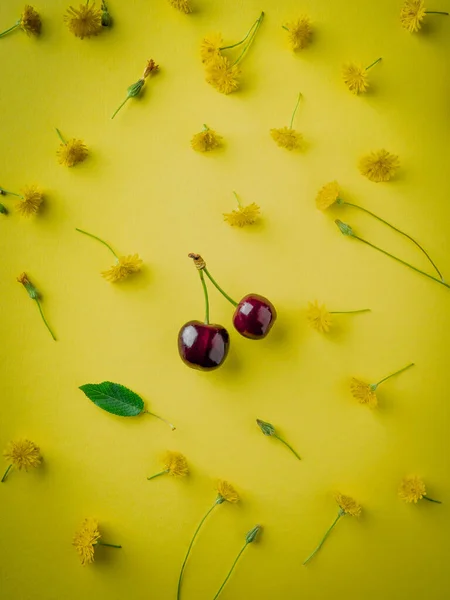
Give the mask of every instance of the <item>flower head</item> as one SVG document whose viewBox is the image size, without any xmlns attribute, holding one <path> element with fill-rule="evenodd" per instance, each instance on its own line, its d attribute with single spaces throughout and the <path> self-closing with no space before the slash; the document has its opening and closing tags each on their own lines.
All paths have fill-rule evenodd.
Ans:
<svg viewBox="0 0 450 600">
<path fill-rule="evenodd" d="M 168 0 L 171 5 L 171 6 L 183 13 L 188 14 L 192 12 L 192 8 L 190 4 L 189 0 Z"/>
<path fill-rule="evenodd" d="M 337 181 L 333 181 L 324 185 L 319 191 L 316 198 L 316 205 L 318 209 L 323 211 L 327 209 L 338 201 L 339 197 L 340 191 L 339 185 Z"/>
<path fill-rule="evenodd" d="M 71 6 L 67 9 L 64 19 L 70 32 L 81 39 L 87 38 L 98 35 L 102 29 L 102 15 L 101 10 L 96 7 L 94 2 L 91 4 L 87 3 L 85 4 L 81 4 L 78 9 Z"/>
<path fill-rule="evenodd" d="M 204 37 L 201 43 L 200 48 L 200 53 L 202 60 L 202 62 L 206 64 L 213 60 L 220 55 L 220 49 L 223 45 L 223 39 L 221 33 L 215 33 Z"/>
<path fill-rule="evenodd" d="M 143 262 L 137 253 L 133 255 L 123 256 L 118 257 L 118 262 L 108 270 L 101 273 L 102 276 L 107 280 L 113 283 L 126 279 L 130 275 L 139 272 Z"/>
<path fill-rule="evenodd" d="M 284 127 L 277 129 L 271 129 L 270 132 L 272 139 L 276 142 L 278 146 L 285 148 L 289 150 L 293 150 L 300 149 L 302 145 L 303 140 L 303 136 L 298 132 L 289 127 Z"/>
<path fill-rule="evenodd" d="M 335 495 L 335 499 L 341 510 L 346 514 L 353 516 L 359 517 L 361 513 L 362 508 L 355 500 L 348 496 L 343 495 L 339 493 Z"/>
<path fill-rule="evenodd" d="M 343 66 L 342 73 L 343 78 L 344 82 L 348 88 L 352 93 L 356 94 L 364 93 L 368 89 L 369 85 L 367 73 L 367 70 L 361 66 L 354 63 L 348 63 Z"/>
<path fill-rule="evenodd" d="M 143 74 L 143 78 L 146 79 L 149 75 L 154 74 L 158 71 L 159 71 L 159 65 L 157 65 L 153 59 L 147 60 L 147 64 Z"/>
<path fill-rule="evenodd" d="M 312 32 L 311 22 L 308 16 L 303 16 L 291 23 L 290 23 L 284 28 L 288 30 L 288 37 L 291 47 L 294 51 L 306 48 L 309 44 L 311 40 Z"/>
<path fill-rule="evenodd" d="M 33 185 L 27 187 L 23 189 L 21 199 L 17 202 L 16 207 L 17 211 L 23 216 L 27 217 L 33 215 L 37 213 L 43 201 L 43 193 L 39 190 L 37 186 Z"/>
<path fill-rule="evenodd" d="M 191 141 L 191 147 L 196 151 L 201 152 L 205 152 L 210 151 L 220 146 L 221 141 L 222 137 L 213 130 L 209 128 L 205 124 L 205 129 L 199 133 L 194 135 Z"/>
<path fill-rule="evenodd" d="M 28 278 L 27 274 L 24 271 L 17 279 L 17 281 L 23 285 L 27 291 L 30 297 L 30 298 L 34 300 L 39 299 L 39 294 L 37 290 Z"/>
<path fill-rule="evenodd" d="M 220 502 L 226 501 L 232 503 L 237 503 L 239 500 L 239 495 L 232 485 L 225 481 L 221 480 L 217 483 L 218 498 Z"/>
<path fill-rule="evenodd" d="M 22 13 L 20 21 L 20 27 L 29 35 L 39 35 L 41 30 L 41 20 L 39 15 L 35 9 L 31 5 L 26 5 Z"/>
<path fill-rule="evenodd" d="M 250 225 L 256 222 L 260 214 L 260 207 L 256 203 L 252 203 L 247 206 L 240 206 L 235 210 L 230 213 L 224 213 L 224 220 L 232 226 L 240 227 L 241 228 L 245 226 Z"/>
<path fill-rule="evenodd" d="M 11 463 L 18 470 L 38 467 L 40 464 L 42 459 L 39 447 L 29 440 L 19 440 L 17 441 L 10 442 L 4 453 L 5 459 Z"/>
<path fill-rule="evenodd" d="M 424 0 L 406 0 L 403 5 L 401 11 L 400 16 L 401 26 L 411 32 L 416 32 L 421 29 L 421 25 L 426 13 Z"/>
<path fill-rule="evenodd" d="M 220 92 L 225 94 L 229 94 L 235 91 L 239 88 L 239 80 L 240 70 L 237 65 L 232 65 L 228 58 L 222 55 L 218 54 L 206 65 L 206 81 Z"/>
<path fill-rule="evenodd" d="M 398 493 L 400 498 L 404 501 L 408 503 L 416 503 L 423 498 L 426 494 L 426 488 L 424 483 L 419 477 L 415 476 L 405 477 L 402 481 L 399 488 Z"/>
<path fill-rule="evenodd" d="M 101 536 L 98 527 L 98 523 L 96 519 L 90 518 L 86 518 L 83 522 L 80 528 L 76 533 L 74 537 L 73 544 L 78 552 L 82 566 L 94 562 L 94 546 L 96 546 Z"/>
<path fill-rule="evenodd" d="M 361 158 L 359 165 L 360 172 L 371 181 L 376 182 L 382 182 L 389 181 L 394 175 L 400 165 L 399 158 L 397 155 L 392 154 L 382 148 L 381 150 L 371 153 Z"/>
<path fill-rule="evenodd" d="M 378 403 L 376 393 L 374 388 L 371 384 L 367 384 L 355 378 L 352 378 L 350 389 L 353 396 L 359 403 L 368 405 L 369 407 L 373 408 L 377 407 Z"/>
<path fill-rule="evenodd" d="M 328 333 L 332 325 L 332 319 L 331 315 L 326 308 L 325 305 L 319 306 L 317 300 L 312 303 L 308 303 L 307 320 L 310 326 L 316 330 L 322 333 Z"/>
<path fill-rule="evenodd" d="M 174 476 L 186 476 L 189 472 L 189 471 L 186 459 L 181 453 L 168 451 L 165 456 L 164 461 L 165 466 L 168 473 Z"/>
<path fill-rule="evenodd" d="M 73 139 L 65 143 L 61 143 L 59 148 L 57 154 L 60 164 L 68 167 L 72 167 L 84 161 L 88 155 L 88 150 L 82 140 Z"/>
</svg>

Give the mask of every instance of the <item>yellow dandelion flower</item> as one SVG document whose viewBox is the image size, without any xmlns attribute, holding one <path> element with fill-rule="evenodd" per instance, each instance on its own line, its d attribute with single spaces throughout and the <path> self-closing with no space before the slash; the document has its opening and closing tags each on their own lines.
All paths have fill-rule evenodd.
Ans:
<svg viewBox="0 0 450 600">
<path fill-rule="evenodd" d="M 40 464 L 42 459 L 39 447 L 29 440 L 17 440 L 10 443 L 4 452 L 5 459 L 11 463 L 11 466 L 19 470 L 33 468 L 37 468 Z"/>
<path fill-rule="evenodd" d="M 306 48 L 310 43 L 312 35 L 312 31 L 311 20 L 305 15 L 294 21 L 282 27 L 288 31 L 288 39 L 292 49 L 294 51 Z"/>
<path fill-rule="evenodd" d="M 232 503 L 237 503 L 239 500 L 239 495 L 232 485 L 227 482 L 223 480 L 220 480 L 217 485 L 217 489 L 219 497 L 223 503 L 225 501 Z"/>
<path fill-rule="evenodd" d="M 239 82 L 240 70 L 237 65 L 232 65 L 228 58 L 222 55 L 216 55 L 206 66 L 206 81 L 220 92 L 227 95 L 235 91 L 239 88 Z"/>
<path fill-rule="evenodd" d="M 212 150 L 220 146 L 223 138 L 213 130 L 206 125 L 204 125 L 204 130 L 194 135 L 191 141 L 191 146 L 195 151 L 202 152 L 207 152 Z"/>
<path fill-rule="evenodd" d="M 402 27 L 406 29 L 410 32 L 415 32 L 419 31 L 426 13 L 424 0 L 406 0 L 401 8 L 400 19 Z"/>
<path fill-rule="evenodd" d="M 206 64 L 213 60 L 220 55 L 220 49 L 223 45 L 223 39 L 221 33 L 215 33 L 204 37 L 200 45 L 200 53 L 202 62 Z"/>
<path fill-rule="evenodd" d="M 371 153 L 361 158 L 359 164 L 359 169 L 361 173 L 371 181 L 376 182 L 385 182 L 390 180 L 394 176 L 400 165 L 399 157 L 383 149 Z"/>
<path fill-rule="evenodd" d="M 71 6 L 67 9 L 64 19 L 70 32 L 77 37 L 81 39 L 87 38 L 98 35 L 102 29 L 102 15 L 101 10 L 96 7 L 95 3 L 87 4 L 81 4 L 78 9 Z"/>
<path fill-rule="evenodd" d="M 353 396 L 359 403 L 368 405 L 369 407 L 374 408 L 378 406 L 378 401 L 376 393 L 373 385 L 365 383 L 355 378 L 352 378 L 350 389 Z"/>
<path fill-rule="evenodd" d="M 335 495 L 335 499 L 341 510 L 346 514 L 353 516 L 359 517 L 361 513 L 362 508 L 355 500 L 348 496 L 343 495 L 339 493 Z"/>
<path fill-rule="evenodd" d="M 192 12 L 192 8 L 190 4 L 189 0 L 169 0 L 169 2 L 173 8 L 185 14 L 188 14 Z"/>
<path fill-rule="evenodd" d="M 16 205 L 16 209 L 20 215 L 27 217 L 36 214 L 39 210 L 44 198 L 42 193 L 37 186 L 34 185 L 23 188 L 22 195 Z"/>
<path fill-rule="evenodd" d="M 424 483 L 419 477 L 415 476 L 405 477 L 402 481 L 399 488 L 398 493 L 400 498 L 404 501 L 408 503 L 416 503 L 423 498 L 426 494 L 426 488 Z"/>
<path fill-rule="evenodd" d="M 174 476 L 186 476 L 189 472 L 187 461 L 185 457 L 181 453 L 168 451 L 165 456 L 164 460 L 166 471 L 170 474 Z"/>
<path fill-rule="evenodd" d="M 350 91 L 355 94 L 359 94 L 364 92 L 368 89 L 369 85 L 367 73 L 366 69 L 361 66 L 354 63 L 348 63 L 343 66 L 342 73 L 343 78 L 344 82 L 347 86 Z"/>
<path fill-rule="evenodd" d="M 57 152 L 58 159 L 61 164 L 68 167 L 72 167 L 84 161 L 88 155 L 88 150 L 83 141 L 75 139 L 72 139 L 66 142 L 62 142 Z"/>
<path fill-rule="evenodd" d="M 82 566 L 94 562 L 94 548 L 98 543 L 101 536 L 98 527 L 98 523 L 96 519 L 90 518 L 86 518 L 83 522 L 80 528 L 76 533 L 73 540 L 73 544 L 78 552 Z"/>
<path fill-rule="evenodd" d="M 133 255 L 123 256 L 118 256 L 118 262 L 108 270 L 101 273 L 104 278 L 110 282 L 114 283 L 125 279 L 132 274 L 139 272 L 143 262 L 137 253 Z"/>
<path fill-rule="evenodd" d="M 232 226 L 241 227 L 252 224 L 256 222 L 260 214 L 260 208 L 255 202 L 247 206 L 242 205 L 238 196 L 235 191 L 233 192 L 237 201 L 238 205 L 238 209 L 234 210 L 230 213 L 224 213 L 224 220 Z"/>
<path fill-rule="evenodd" d="M 316 205 L 318 209 L 323 211 L 327 209 L 337 202 L 339 198 L 340 190 L 339 185 L 337 181 L 333 181 L 324 185 L 319 191 L 316 198 Z"/>
<path fill-rule="evenodd" d="M 287 149 L 292 151 L 293 150 L 299 149 L 302 147 L 303 137 L 300 133 L 288 127 L 284 127 L 282 128 L 275 128 L 270 130 L 270 134 L 272 138 L 277 144 L 279 146 Z"/>
<path fill-rule="evenodd" d="M 308 303 L 307 320 L 310 326 L 316 330 L 322 333 L 328 333 L 332 325 L 332 319 L 331 315 L 326 308 L 325 305 L 319 306 L 317 300 L 312 303 Z"/>
<path fill-rule="evenodd" d="M 21 16 L 20 23 L 20 27 L 29 35 L 39 35 L 41 30 L 41 20 L 39 15 L 35 9 L 31 5 L 26 5 Z"/>
</svg>

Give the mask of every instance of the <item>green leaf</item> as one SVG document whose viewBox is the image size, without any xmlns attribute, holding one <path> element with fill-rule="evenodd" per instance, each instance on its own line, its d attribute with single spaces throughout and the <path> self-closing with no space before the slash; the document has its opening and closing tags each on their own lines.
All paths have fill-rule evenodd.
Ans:
<svg viewBox="0 0 450 600">
<path fill-rule="evenodd" d="M 135 393 L 121 384 L 106 381 L 98 384 L 88 384 L 82 385 L 79 389 L 83 391 L 87 397 L 99 407 L 108 412 L 119 416 L 123 416 L 127 417 L 140 415 L 144 408 L 144 401 Z"/>
</svg>

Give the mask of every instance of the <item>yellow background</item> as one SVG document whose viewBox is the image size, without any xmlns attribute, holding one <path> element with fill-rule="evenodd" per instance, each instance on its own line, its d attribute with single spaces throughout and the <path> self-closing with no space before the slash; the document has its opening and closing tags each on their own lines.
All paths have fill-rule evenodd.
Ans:
<svg viewBox="0 0 450 600">
<path fill-rule="evenodd" d="M 332 220 L 341 217 L 367 238 L 427 269 L 423 256 L 399 236 L 353 209 L 337 209 L 325 215 L 315 210 L 315 193 L 326 181 L 339 180 L 346 200 L 360 203 L 416 236 L 450 278 L 448 151 L 450 19 L 430 16 L 422 33 L 411 35 L 399 26 L 400 1 L 323 0 L 317 1 L 193 0 L 197 11 L 189 17 L 176 12 L 165 0 L 109 2 L 115 27 L 90 41 L 73 38 L 62 22 L 65 1 L 42 1 L 36 6 L 43 19 L 43 33 L 37 41 L 18 31 L 0 40 L 1 186 L 15 191 L 32 182 L 42 186 L 47 196 L 41 215 L 27 221 L 13 213 L 1 219 L 1 444 L 25 436 L 39 444 L 46 462 L 29 474 L 13 472 L 0 490 L 2 598 L 6 600 L 119 599 L 174 599 L 179 568 L 196 525 L 215 499 L 214 480 L 225 477 L 241 492 L 242 503 L 217 507 L 196 542 L 184 579 L 182 599 L 212 599 L 251 527 L 260 522 L 265 527 L 259 543 L 248 548 L 222 596 L 223 600 L 347 598 L 351 600 L 449 598 L 448 535 L 450 524 L 448 364 L 450 291 L 341 235 Z M 202 252 L 212 273 L 236 300 L 251 291 L 267 295 L 278 308 L 278 321 L 268 339 L 256 343 L 240 337 L 231 326 L 232 307 L 211 289 L 211 318 L 230 328 L 231 352 L 223 368 L 207 374 L 185 368 L 177 354 L 176 337 L 182 323 L 204 316 L 199 279 L 186 253 Z M 241 38 L 263 7 L 267 16 L 243 65 L 242 89 L 225 97 L 206 84 L 198 50 L 202 35 L 219 30 L 230 43 Z M 77 389 L 80 384 L 110 379 L 141 393 L 150 408 L 176 423 L 175 433 L 154 418 L 120 419 L 99 410 Z M 113 264 L 108 249 L 74 231 L 78 226 L 107 239 L 120 254 L 139 252 L 146 264 L 141 274 L 119 286 L 108 284 L 98 273 Z M 98 517 L 105 540 L 124 545 L 122 550 L 99 549 L 95 564 L 82 568 L 71 542 L 74 532 L 85 516 Z M 389 184 L 374 184 L 359 175 L 356 165 L 360 155 L 382 147 L 400 155 L 402 168 Z M 351 375 L 375 381 L 413 360 L 417 366 L 380 388 L 380 409 L 371 411 L 353 401 L 348 389 Z M 304 318 L 307 302 L 317 298 L 334 311 L 371 307 L 372 313 L 336 319 L 336 331 L 325 337 L 308 328 Z M 336 515 L 334 490 L 354 496 L 365 507 L 362 519 L 344 518 L 309 567 L 300 566 Z M 363 97 L 352 96 L 341 82 L 341 63 L 353 59 L 367 65 L 380 56 L 384 60 L 370 72 L 371 91 Z M 294 123 L 309 145 L 304 153 L 290 153 L 274 145 L 268 129 L 287 125 L 299 91 L 304 95 Z M 84 138 L 92 154 L 84 164 L 69 170 L 56 163 L 57 127 L 68 137 Z M 314 41 L 308 50 L 293 55 L 281 25 L 304 12 L 314 20 Z M 398 483 L 405 474 L 423 475 L 430 494 L 445 504 L 404 505 L 397 496 Z M 258 202 L 264 215 L 260 225 L 235 231 L 221 217 L 235 206 L 232 189 L 247 203 Z M 192 471 L 188 479 L 145 479 L 161 468 L 160 455 L 168 448 L 185 453 Z M 113 122 L 109 117 L 125 96 L 127 86 L 138 79 L 149 57 L 162 67 L 138 100 L 131 100 Z M 225 137 L 224 149 L 204 156 L 191 150 L 189 141 L 205 122 Z M 54 344 L 17 277 L 24 269 L 43 294 L 43 308 L 59 339 Z M 272 422 L 304 458 L 300 463 L 277 441 L 263 436 L 254 422 L 257 417 Z M 0 22 L 6 29 L 20 16 L 22 1 L 10 0 L 0 6 Z M 449 0 L 436 1 L 430 9 L 449 10 Z"/>
</svg>

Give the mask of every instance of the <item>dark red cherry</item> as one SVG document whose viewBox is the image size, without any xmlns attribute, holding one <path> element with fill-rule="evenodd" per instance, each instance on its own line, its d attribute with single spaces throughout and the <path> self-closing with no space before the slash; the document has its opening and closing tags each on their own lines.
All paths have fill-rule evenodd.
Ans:
<svg viewBox="0 0 450 600">
<path fill-rule="evenodd" d="M 217 368 L 224 362 L 229 350 L 229 335 L 226 329 L 220 325 L 211 324 L 207 324 L 194 320 L 186 323 L 181 329 L 178 336 L 178 347 L 180 356 L 185 364 L 192 368 L 203 370 L 211 370 Z"/>
<path fill-rule="evenodd" d="M 277 317 L 276 309 L 270 301 L 264 297 L 257 294 L 249 294 L 242 299 L 237 306 L 233 318 L 233 322 L 234 326 L 239 333 L 245 337 L 256 340 L 264 338 L 269 332 Z"/>
</svg>

